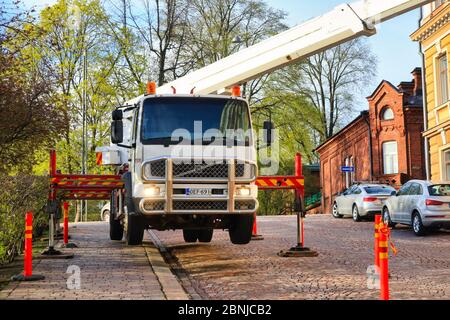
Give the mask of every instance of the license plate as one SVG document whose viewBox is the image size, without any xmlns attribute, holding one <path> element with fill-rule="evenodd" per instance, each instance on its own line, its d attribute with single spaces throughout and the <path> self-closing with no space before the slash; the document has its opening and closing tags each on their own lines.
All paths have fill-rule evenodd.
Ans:
<svg viewBox="0 0 450 320">
<path fill-rule="evenodd" d="M 212 195 L 212 189 L 202 188 L 198 188 L 194 189 L 186 189 L 186 195 L 189 196 L 208 196 Z"/>
</svg>

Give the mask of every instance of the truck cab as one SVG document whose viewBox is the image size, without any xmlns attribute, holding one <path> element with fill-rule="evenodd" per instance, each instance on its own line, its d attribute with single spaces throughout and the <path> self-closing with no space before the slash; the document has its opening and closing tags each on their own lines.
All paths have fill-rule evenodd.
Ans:
<svg viewBox="0 0 450 320">
<path fill-rule="evenodd" d="M 133 105 L 129 104 L 114 111 L 111 132 L 112 147 L 98 149 L 102 154 L 104 165 L 114 165 L 126 184 L 124 189 L 113 192 L 111 199 L 110 229 L 111 240 L 122 240 L 125 233 L 128 245 L 141 245 L 145 229 L 168 230 L 183 230 L 185 242 L 211 242 L 214 229 L 228 230 L 232 244 L 248 244 L 251 239 L 254 215 L 259 205 L 257 198 L 258 190 L 256 185 L 257 171 L 256 151 L 250 111 L 247 101 L 238 96 L 204 95 L 152 95 L 140 96 Z"/>
</svg>

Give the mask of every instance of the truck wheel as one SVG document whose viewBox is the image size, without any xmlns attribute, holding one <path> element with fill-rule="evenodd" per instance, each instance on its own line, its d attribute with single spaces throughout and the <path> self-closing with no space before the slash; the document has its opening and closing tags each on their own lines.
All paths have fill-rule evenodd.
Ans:
<svg viewBox="0 0 450 320">
<path fill-rule="evenodd" d="M 212 241 L 213 235 L 214 230 L 212 229 L 205 229 L 201 230 L 198 230 L 198 238 L 199 242 L 204 243 L 209 243 Z"/>
<path fill-rule="evenodd" d="M 142 245 L 144 233 L 144 226 L 141 217 L 134 215 L 128 215 L 127 220 L 127 231 L 126 233 L 127 245 L 132 246 Z"/>
<path fill-rule="evenodd" d="M 109 216 L 110 232 L 110 239 L 114 241 L 121 241 L 123 237 L 124 230 L 123 226 L 120 221 L 115 219 L 116 213 L 116 209 L 114 198 L 115 200 L 115 192 L 112 193 L 111 202 L 111 212 Z"/>
<path fill-rule="evenodd" d="M 254 220 L 254 215 L 236 215 L 231 217 L 230 225 L 229 230 L 229 234 L 231 242 L 236 245 L 245 245 L 250 243 L 252 237 L 252 233 Z"/>
<path fill-rule="evenodd" d="M 183 237 L 186 243 L 196 243 L 199 235 L 199 231 L 197 230 L 188 229 L 184 229 L 183 232 Z"/>
</svg>

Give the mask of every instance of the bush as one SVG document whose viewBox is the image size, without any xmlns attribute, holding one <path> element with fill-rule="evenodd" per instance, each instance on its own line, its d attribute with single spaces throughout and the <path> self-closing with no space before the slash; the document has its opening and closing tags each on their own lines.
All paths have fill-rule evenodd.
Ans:
<svg viewBox="0 0 450 320">
<path fill-rule="evenodd" d="M 33 221 L 33 234 L 37 237 L 48 224 L 47 215 L 44 211 L 48 196 L 48 178 L 22 175 L 12 176 L 7 176 L 1 175 L 0 182 L 1 187 L 0 192 L 0 264 L 10 263 L 23 249 L 25 214 L 28 210 L 34 212 Z"/>
</svg>

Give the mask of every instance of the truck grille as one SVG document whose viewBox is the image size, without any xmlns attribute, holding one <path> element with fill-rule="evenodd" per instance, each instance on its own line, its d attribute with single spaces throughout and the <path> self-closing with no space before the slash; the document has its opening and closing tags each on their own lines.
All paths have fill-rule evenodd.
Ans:
<svg viewBox="0 0 450 320">
<path fill-rule="evenodd" d="M 256 209 L 256 202 L 253 200 L 237 200 L 235 203 L 235 210 L 241 211 L 254 210 Z"/>
<path fill-rule="evenodd" d="M 224 163 L 212 163 L 210 164 L 206 162 L 196 164 L 198 163 L 193 162 L 189 163 L 184 162 L 182 163 L 176 163 L 176 161 L 173 165 L 173 172 L 174 178 L 215 178 L 228 179 L 228 164 Z M 166 160 L 159 160 L 154 162 L 150 163 L 150 171 L 151 177 L 156 178 L 164 178 L 166 171 Z M 245 164 L 236 164 L 236 178 L 243 178 L 245 174 Z"/>
<path fill-rule="evenodd" d="M 196 211 L 226 211 L 227 209 L 227 201 L 178 201 L 176 199 L 173 203 L 173 210 L 178 211 L 191 211 L 189 210 Z"/>
<path fill-rule="evenodd" d="M 164 211 L 165 207 L 165 202 L 163 201 L 159 201 L 155 202 L 150 200 L 146 200 L 143 206 L 146 211 Z"/>
</svg>

